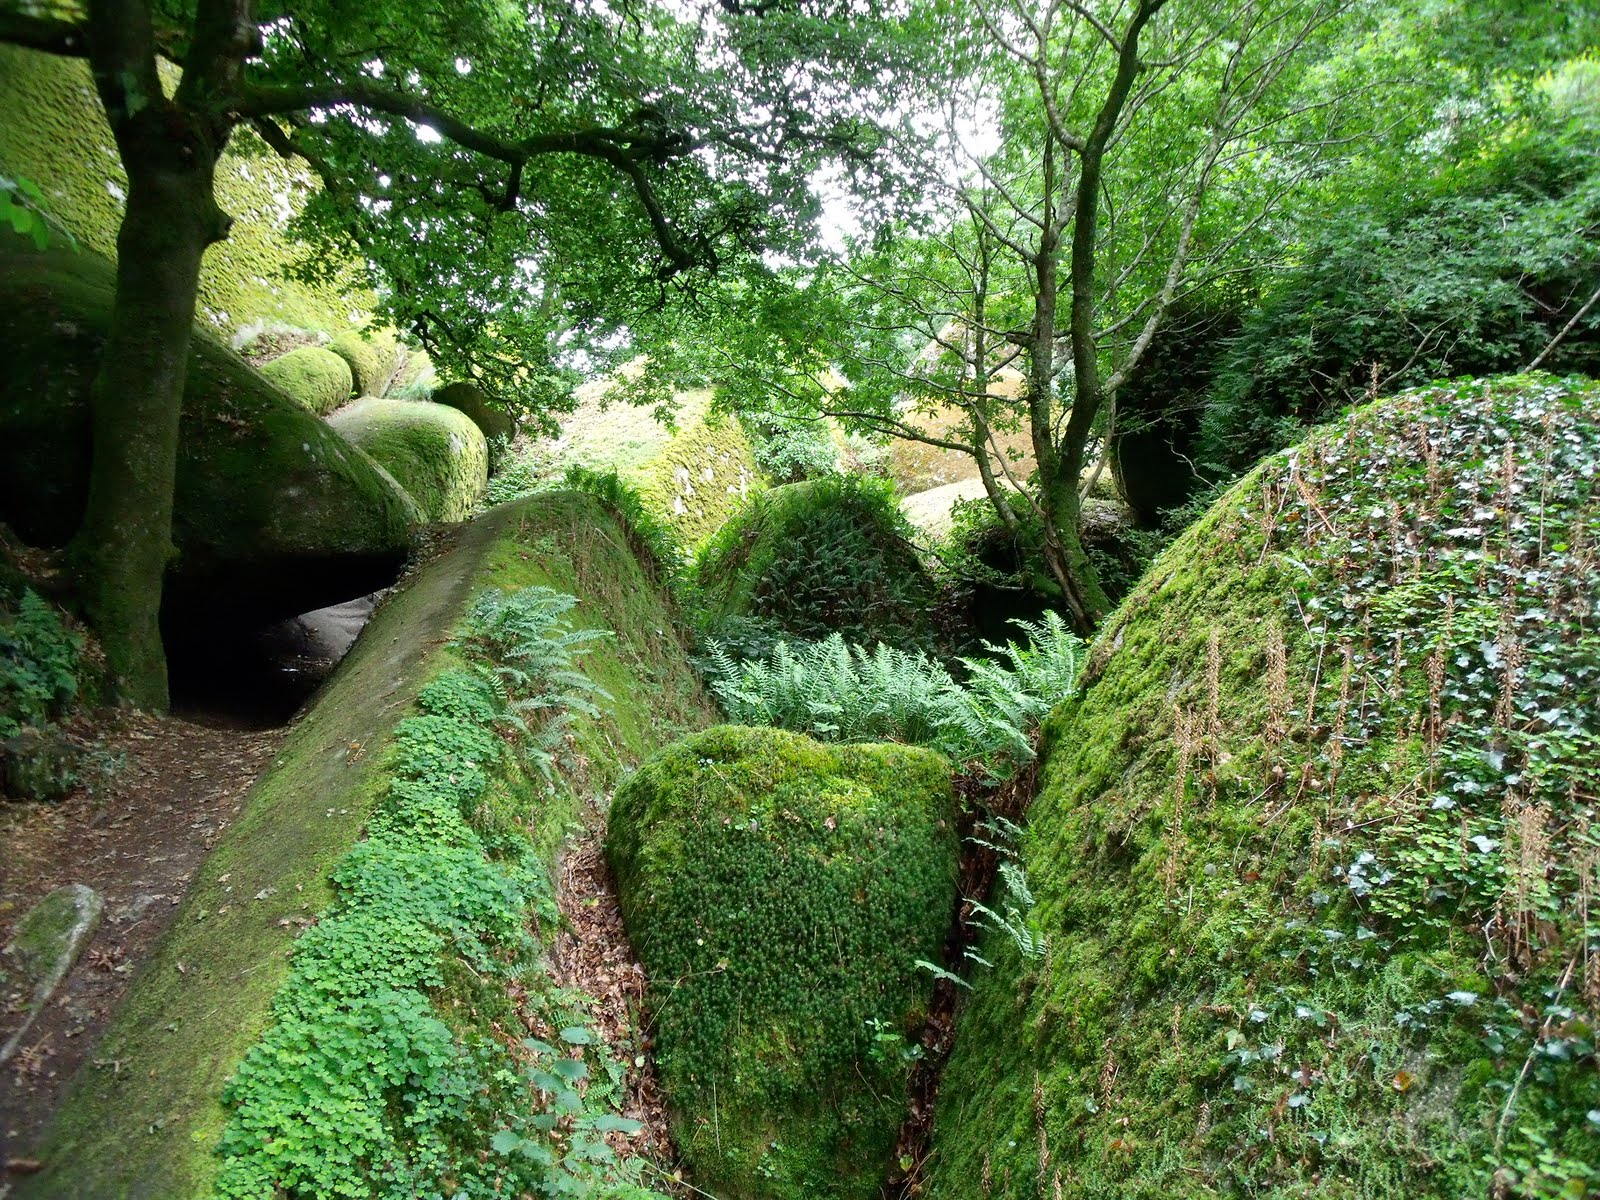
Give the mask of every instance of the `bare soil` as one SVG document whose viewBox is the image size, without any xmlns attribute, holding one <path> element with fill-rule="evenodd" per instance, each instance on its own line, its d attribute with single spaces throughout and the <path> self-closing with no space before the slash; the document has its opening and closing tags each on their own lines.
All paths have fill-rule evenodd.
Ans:
<svg viewBox="0 0 1600 1200">
<path fill-rule="evenodd" d="M 246 793 L 281 745 L 285 730 L 239 731 L 132 713 L 118 713 L 94 733 L 101 744 L 99 778 L 52 805 L 0 801 L 0 944 L 8 943 L 17 922 L 46 893 L 66 883 L 86 884 L 102 896 L 106 905 L 97 931 L 62 986 L 32 1026 L 15 1057 L 0 1072 L 0 1163 L 8 1170 L 26 1170 L 74 1072 L 92 1057 L 106 1022 L 154 944 L 171 923 L 199 864 L 239 811 Z M 22 1023 L 29 991 L 14 977 L 0 985 L 0 1044 Z"/>
</svg>

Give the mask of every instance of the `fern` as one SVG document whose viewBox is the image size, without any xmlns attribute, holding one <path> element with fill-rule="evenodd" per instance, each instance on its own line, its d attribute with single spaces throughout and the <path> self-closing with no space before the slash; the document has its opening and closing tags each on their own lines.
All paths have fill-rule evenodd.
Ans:
<svg viewBox="0 0 1600 1200">
<path fill-rule="evenodd" d="M 453 645 L 465 651 L 474 671 L 492 691 L 500 731 L 516 742 L 528 762 L 553 786 L 561 748 L 574 715 L 600 716 L 599 703 L 610 703 L 611 695 L 576 668 L 576 658 L 585 648 L 614 635 L 605 630 L 566 628 L 565 619 L 577 602 L 575 598 L 539 585 L 510 593 L 489 589 L 475 596 Z"/>
<path fill-rule="evenodd" d="M 1033 756 L 1033 736 L 1046 713 L 1073 687 L 1082 646 L 1053 612 L 1040 623 L 1016 622 L 1029 640 L 988 647 L 992 659 L 962 659 L 967 679 L 959 683 L 943 666 L 925 654 L 903 651 L 880 643 L 872 649 L 849 644 L 837 633 L 820 642 L 778 642 L 767 657 L 738 661 L 721 642 L 710 641 L 707 655 L 711 685 L 731 721 L 791 729 L 832 741 L 890 740 L 934 747 L 959 763 L 981 763 L 989 772 L 1002 775 Z"/>
</svg>

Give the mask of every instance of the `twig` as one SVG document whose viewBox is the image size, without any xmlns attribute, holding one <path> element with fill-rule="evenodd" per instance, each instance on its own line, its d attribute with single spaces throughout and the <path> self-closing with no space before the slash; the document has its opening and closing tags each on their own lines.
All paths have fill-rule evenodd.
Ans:
<svg viewBox="0 0 1600 1200">
<path fill-rule="evenodd" d="M 1581 308 L 1551 340 L 1535 359 L 1530 363 L 1526 370 L 1531 371 L 1538 369 L 1566 336 L 1588 313 L 1600 299 L 1600 288 L 1597 288 Z"/>
</svg>

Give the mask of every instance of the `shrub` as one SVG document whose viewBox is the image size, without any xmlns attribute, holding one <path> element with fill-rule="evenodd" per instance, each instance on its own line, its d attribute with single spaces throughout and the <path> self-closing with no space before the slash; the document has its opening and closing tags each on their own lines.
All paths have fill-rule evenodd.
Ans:
<svg viewBox="0 0 1600 1200">
<path fill-rule="evenodd" d="M 12 612 L 9 605 L 0 608 L 0 738 L 12 737 L 24 726 L 39 725 L 63 715 L 79 695 L 79 672 L 84 643 L 82 636 L 66 627 L 56 609 L 30 588 L 21 589 Z"/>
<path fill-rule="evenodd" d="M 751 442 L 756 464 L 774 484 L 784 484 L 819 478 L 839 473 L 842 468 L 840 449 L 831 436 L 830 425 L 823 419 L 787 419 L 782 416 L 744 415 L 741 421 Z"/>
<path fill-rule="evenodd" d="M 959 763 L 979 762 L 996 774 L 1005 774 L 1033 756 L 1033 735 L 1049 710 L 1073 689 L 1082 645 L 1054 612 L 1039 623 L 1013 622 L 1029 636 L 1027 643 L 985 644 L 993 659 L 963 658 L 966 680 L 958 683 L 943 666 L 924 654 L 904 651 L 879 643 L 874 650 L 848 644 L 837 634 L 820 643 L 777 644 L 768 658 L 738 662 L 720 645 L 712 644 L 713 687 L 731 720 L 797 730 L 828 741 L 854 742 L 888 740 L 930 747 Z"/>
<path fill-rule="evenodd" d="M 758 495 L 712 537 L 698 558 L 692 576 L 708 622 L 739 615 L 767 620 L 791 636 L 813 639 L 838 631 L 850 641 L 926 646 L 932 642 L 929 617 L 936 591 L 911 541 L 913 533 L 901 514 L 889 483 L 850 476 L 834 477 L 788 485 Z"/>
</svg>

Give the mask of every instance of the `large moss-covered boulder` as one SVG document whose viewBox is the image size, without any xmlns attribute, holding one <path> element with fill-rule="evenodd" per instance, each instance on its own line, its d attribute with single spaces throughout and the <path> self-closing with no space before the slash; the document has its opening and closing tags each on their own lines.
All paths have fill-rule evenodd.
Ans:
<svg viewBox="0 0 1600 1200">
<path fill-rule="evenodd" d="M 517 422 L 507 411 L 492 404 L 487 396 L 477 385 L 467 382 L 457 382 L 438 389 L 429 397 L 433 402 L 453 408 L 467 415 L 482 432 L 489 445 L 491 473 L 498 469 L 500 461 L 517 432 Z"/>
<path fill-rule="evenodd" d="M 195 330 L 185 391 L 175 498 L 174 539 L 178 553 L 169 573 L 165 602 L 170 617 L 226 604 L 240 623 L 280 619 L 388 585 L 408 549 L 408 530 L 417 514 L 405 495 L 366 457 L 207 333 Z M 29 545 L 60 546 L 69 539 L 79 522 L 87 493 L 91 444 L 88 395 L 110 319 L 115 275 L 105 259 L 57 245 L 43 254 L 9 234 L 0 237 L 0 341 L 7 349 L 0 375 L 0 517 Z"/>
<path fill-rule="evenodd" d="M 270 361 L 260 368 L 263 375 L 313 413 L 320 415 L 329 413 L 350 398 L 353 388 L 353 376 L 346 359 L 320 346 L 303 346 Z"/>
<path fill-rule="evenodd" d="M 351 371 L 356 396 L 381 395 L 389 380 L 394 365 L 389 346 L 349 330 L 333 338 L 326 349 L 345 360 Z"/>
<path fill-rule="evenodd" d="M 1600 1186 L 1600 975 L 1595 972 L 1600 763 L 1600 384 L 1533 375 L 1426 388 L 1373 404 L 1258 467 L 1160 558 L 1098 637 L 1078 692 L 1055 713 L 1023 854 L 1046 949 L 1031 960 L 999 937 L 960 1025 L 941 1095 L 926 1193 L 940 1200 L 1254 1196 L 1338 1198 L 1592 1196 Z"/>
<path fill-rule="evenodd" d="M 693 573 L 708 618 L 714 625 L 730 618 L 753 618 L 781 632 L 801 638 L 821 638 L 838 631 L 849 641 L 925 644 L 932 638 L 930 618 L 936 590 L 912 543 L 912 531 L 887 484 L 855 476 L 837 476 L 773 488 L 759 494 L 725 524 L 704 547 Z"/>
<path fill-rule="evenodd" d="M 827 746 L 786 731 L 723 726 L 682 741 L 648 762 L 619 789 L 612 807 L 607 845 L 629 934 L 647 972 L 657 1059 L 676 1137 L 698 1187 L 727 1200 L 865 1199 L 879 1195 L 905 1114 L 907 1074 L 933 979 L 916 960 L 938 961 L 954 902 L 957 846 L 949 764 L 932 752 L 890 745 Z"/>
<path fill-rule="evenodd" d="M 455 409 L 429 402 L 365 398 L 332 415 L 328 425 L 387 469 L 414 500 L 428 521 L 457 521 L 465 519 L 486 493 L 488 452 L 483 434 L 469 417 Z"/>
</svg>

